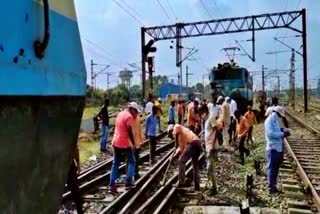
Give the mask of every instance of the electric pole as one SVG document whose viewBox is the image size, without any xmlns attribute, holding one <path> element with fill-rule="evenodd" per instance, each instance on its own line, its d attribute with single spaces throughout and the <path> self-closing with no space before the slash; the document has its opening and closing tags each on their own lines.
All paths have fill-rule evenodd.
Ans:
<svg viewBox="0 0 320 214">
<path fill-rule="evenodd" d="M 178 85 L 180 86 L 180 80 L 181 82 L 180 77 L 180 73 L 178 72 L 177 76 L 178 74 Z M 180 88 L 180 89 L 181 89 L 182 88 Z"/>
<path fill-rule="evenodd" d="M 188 64 L 186 67 L 186 88 L 188 88 L 188 74 L 189 76 L 188 69 Z"/>
<path fill-rule="evenodd" d="M 91 102 L 95 101 L 94 100 L 94 87 L 95 89 L 94 84 L 94 70 L 93 66 L 94 66 L 93 60 L 91 60 L 91 85 L 92 89 L 91 94 Z"/>
<path fill-rule="evenodd" d="M 290 101 L 292 104 L 293 109 L 295 109 L 295 49 L 292 49 L 292 55 L 290 61 L 291 61 L 290 74 L 290 81 L 289 79 L 290 87 Z"/>
<path fill-rule="evenodd" d="M 280 78 L 278 74 L 277 79 L 278 83 L 277 92 L 279 99 L 280 97 Z"/>
<path fill-rule="evenodd" d="M 94 87 L 94 70 L 93 66 L 94 66 L 93 60 L 91 60 L 91 85 L 93 89 Z"/>
<path fill-rule="evenodd" d="M 183 89 L 182 83 L 183 79 L 182 78 L 183 73 L 182 62 L 180 65 L 180 94 L 184 93 L 183 92 L 183 90 L 182 87 Z"/>
<path fill-rule="evenodd" d="M 202 79 L 203 89 L 203 94 L 202 99 L 204 99 L 205 95 L 205 85 L 204 87 L 205 81 L 205 76 L 204 74 Z"/>
<path fill-rule="evenodd" d="M 188 78 L 191 74 L 192 75 L 194 74 L 190 73 L 189 72 L 188 66 L 186 66 L 186 88 L 188 88 L 188 82 L 189 82 Z"/>
<path fill-rule="evenodd" d="M 264 77 L 265 77 L 264 73 L 265 69 L 264 65 L 262 65 L 262 90 L 264 94 L 265 90 L 265 84 Z"/>
<path fill-rule="evenodd" d="M 110 85 L 109 77 L 113 74 L 107 73 L 106 72 L 107 76 L 107 91 L 109 91 L 109 83 Z"/>
</svg>

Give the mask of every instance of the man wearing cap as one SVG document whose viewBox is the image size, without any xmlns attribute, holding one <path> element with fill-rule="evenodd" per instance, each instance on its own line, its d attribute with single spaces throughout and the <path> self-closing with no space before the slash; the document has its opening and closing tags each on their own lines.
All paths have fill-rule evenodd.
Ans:
<svg viewBox="0 0 320 214">
<path fill-rule="evenodd" d="M 222 121 L 223 127 L 222 131 L 223 139 L 223 143 L 226 147 L 229 143 L 229 133 L 228 133 L 230 125 L 230 106 L 225 100 L 223 96 L 219 96 L 217 100 L 217 103 L 222 106 L 220 106 L 221 110 L 221 116 L 220 120 Z"/>
<path fill-rule="evenodd" d="M 202 148 L 200 139 L 189 129 L 181 125 L 177 124 L 175 125 L 169 125 L 167 131 L 170 138 L 175 140 L 176 145 L 176 149 L 174 155 L 175 156 L 180 154 L 178 166 L 179 166 L 179 183 L 178 187 L 185 187 L 185 176 L 186 164 L 189 159 L 192 158 L 195 190 L 198 191 L 200 190 L 200 184 L 199 165 L 198 161 Z"/>
<path fill-rule="evenodd" d="M 198 109 L 199 103 L 198 99 L 196 99 L 189 105 L 188 109 L 187 118 L 187 126 L 191 131 L 195 132 L 197 130 L 195 130 L 197 125 L 200 120 L 200 116 L 198 114 Z"/>
<path fill-rule="evenodd" d="M 265 115 L 265 117 L 267 117 L 272 114 L 273 110 L 277 105 L 278 107 L 278 98 L 276 97 L 272 97 L 271 101 L 271 105 L 267 108 Z"/>
<path fill-rule="evenodd" d="M 265 128 L 265 136 L 267 143 L 266 147 L 267 155 L 267 171 L 268 185 L 269 193 L 272 194 L 278 193 L 279 191 L 277 188 L 277 178 L 280 166 L 282 162 L 283 156 L 283 139 L 291 134 L 287 129 L 280 128 L 279 119 L 285 116 L 285 112 L 283 108 L 279 106 L 273 108 L 273 112 L 269 115 L 264 124 Z"/>
<path fill-rule="evenodd" d="M 116 117 L 114 134 L 112 142 L 113 148 L 113 162 L 111 170 L 110 179 L 110 193 L 114 194 L 118 194 L 115 181 L 118 177 L 118 169 L 123 157 L 126 156 L 128 160 L 128 166 L 126 182 L 126 189 L 134 188 L 135 187 L 133 178 L 135 173 L 135 165 L 136 161 L 134 156 L 135 142 L 133 133 L 132 128 L 134 124 L 134 121 L 140 111 L 137 102 L 131 102 L 128 106 L 128 108 L 120 112 Z"/>
<path fill-rule="evenodd" d="M 265 117 L 268 117 L 273 112 L 274 108 L 278 107 L 283 108 L 277 104 L 279 104 L 278 99 L 277 97 L 272 97 L 271 102 L 272 102 L 272 106 L 268 107 L 265 114 Z M 285 114 L 282 118 L 282 121 L 285 128 L 288 128 L 288 122 L 285 116 Z M 283 112 L 285 113 L 284 110 Z"/>
</svg>

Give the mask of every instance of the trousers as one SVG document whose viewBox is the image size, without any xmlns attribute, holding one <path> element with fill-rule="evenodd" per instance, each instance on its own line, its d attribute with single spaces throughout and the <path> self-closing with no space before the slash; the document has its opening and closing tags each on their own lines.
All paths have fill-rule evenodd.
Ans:
<svg viewBox="0 0 320 214">
<path fill-rule="evenodd" d="M 212 185 L 212 188 L 215 189 L 217 188 L 216 183 L 216 163 L 218 159 L 217 154 L 218 154 L 217 150 L 214 150 L 212 149 L 208 152 L 207 157 L 208 162 L 207 167 L 208 177 Z"/>
<path fill-rule="evenodd" d="M 249 129 L 247 138 L 247 142 L 248 144 L 250 140 L 253 144 L 252 134 L 253 130 L 253 126 L 252 125 Z"/>
<path fill-rule="evenodd" d="M 108 139 L 108 137 L 109 127 L 105 125 L 102 125 L 102 134 L 100 142 L 100 148 L 101 150 L 105 150 L 106 148 L 107 143 Z"/>
<path fill-rule="evenodd" d="M 222 129 L 223 139 L 223 144 L 227 146 L 228 144 L 229 146 L 229 126 L 231 125 L 227 124 L 224 124 L 223 131 Z"/>
<path fill-rule="evenodd" d="M 277 178 L 280 167 L 283 160 L 283 152 L 278 152 L 275 150 L 271 150 L 267 151 L 267 174 L 268 186 L 269 190 L 273 188 L 276 188 L 277 182 Z"/>
<path fill-rule="evenodd" d="M 155 160 L 155 154 L 156 148 L 157 138 L 154 136 L 149 136 L 149 151 L 150 155 L 149 158 L 149 162 L 152 164 L 154 164 Z"/>
<path fill-rule="evenodd" d="M 71 191 L 71 195 L 74 202 L 76 206 L 76 209 L 79 214 L 83 214 L 82 199 L 80 193 L 79 186 L 79 182 L 77 176 L 77 169 L 76 165 L 74 161 L 72 161 L 72 164 L 68 174 L 67 185 L 68 189 Z"/>
<path fill-rule="evenodd" d="M 245 149 L 245 145 L 243 144 L 245 144 L 246 136 L 242 136 L 239 141 L 239 145 L 240 159 L 243 166 L 244 162 L 244 153 L 248 154 L 249 152 L 249 151 L 246 147 Z"/>
<path fill-rule="evenodd" d="M 115 186 L 115 182 L 118 177 L 118 169 L 121 162 L 124 161 L 122 157 L 126 156 L 128 160 L 128 168 L 127 173 L 126 184 L 130 184 L 132 183 L 135 171 L 135 166 L 136 162 L 132 148 L 123 148 L 113 147 L 113 160 L 110 177 L 110 187 L 111 187 Z"/>
<path fill-rule="evenodd" d="M 179 179 L 179 185 L 184 185 L 185 183 L 185 178 L 186 164 L 189 159 L 192 158 L 193 174 L 193 178 L 196 192 L 200 190 L 200 183 L 199 166 L 198 159 L 200 155 L 202 149 L 201 146 L 201 141 L 199 140 L 195 140 L 186 145 L 186 146 L 178 161 L 179 171 L 178 177 Z"/>
</svg>

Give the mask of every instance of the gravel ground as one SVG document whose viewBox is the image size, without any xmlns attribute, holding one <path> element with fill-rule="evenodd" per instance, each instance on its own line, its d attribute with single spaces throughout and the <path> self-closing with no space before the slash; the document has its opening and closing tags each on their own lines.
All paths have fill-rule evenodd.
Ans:
<svg viewBox="0 0 320 214">
<path fill-rule="evenodd" d="M 232 152 L 219 152 L 219 161 L 217 165 L 217 175 L 218 195 L 213 197 L 205 195 L 207 199 L 207 204 L 215 204 L 217 201 L 224 202 L 237 206 L 246 198 L 246 175 L 252 174 L 254 178 L 254 183 L 252 201 L 251 206 L 277 208 L 285 208 L 285 202 L 283 194 L 272 196 L 270 196 L 267 187 L 266 171 L 265 152 L 265 142 L 264 137 L 263 124 L 260 124 L 255 127 L 254 132 L 255 141 L 253 145 L 245 145 L 251 152 L 250 156 L 246 158 L 245 165 L 243 166 L 239 164 L 240 157 L 238 151 Z M 262 175 L 257 176 L 254 166 L 254 160 L 261 160 L 261 171 Z"/>
</svg>

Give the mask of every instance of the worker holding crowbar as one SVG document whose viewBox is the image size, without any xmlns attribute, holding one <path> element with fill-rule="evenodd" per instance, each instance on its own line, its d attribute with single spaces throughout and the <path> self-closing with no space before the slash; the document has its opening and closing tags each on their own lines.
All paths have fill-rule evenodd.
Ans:
<svg viewBox="0 0 320 214">
<path fill-rule="evenodd" d="M 200 180 L 198 160 L 201 153 L 202 148 L 201 146 L 201 142 L 197 135 L 193 133 L 190 129 L 178 124 L 174 125 L 169 125 L 167 129 L 168 136 L 175 141 L 176 148 L 173 157 L 177 157 L 180 154 L 178 166 L 179 168 L 179 172 L 178 176 L 179 180 L 178 187 L 181 188 L 186 187 L 185 182 L 185 178 L 186 164 L 189 159 L 192 158 L 193 171 L 194 179 L 195 190 L 198 191 L 200 190 Z"/>
</svg>

